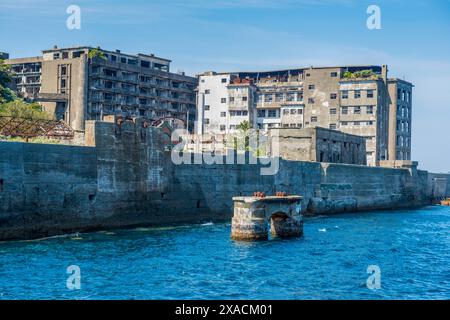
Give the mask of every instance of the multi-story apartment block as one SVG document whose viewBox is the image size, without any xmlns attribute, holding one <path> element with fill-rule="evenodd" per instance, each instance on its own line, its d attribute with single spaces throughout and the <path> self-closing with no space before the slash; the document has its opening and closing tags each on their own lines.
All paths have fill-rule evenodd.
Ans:
<svg viewBox="0 0 450 320">
<path fill-rule="evenodd" d="M 11 64 L 11 70 L 14 75 L 12 83 L 12 88 L 21 96 L 26 100 L 31 101 L 37 99 L 40 91 L 41 83 L 41 79 L 42 57 L 33 57 L 29 58 L 25 58 L 13 59 L 14 64 L 9 63 L 13 60 L 8 60 L 4 63 Z"/>
<path fill-rule="evenodd" d="M 411 160 L 411 135 L 412 113 L 412 90 L 413 86 L 411 83 L 398 79 L 391 79 L 388 81 L 389 97 L 389 132 L 393 134 L 389 134 L 389 150 L 390 160 Z"/>
<path fill-rule="evenodd" d="M 381 160 L 410 160 L 411 140 L 411 104 L 412 84 L 398 79 L 388 79 L 388 66 L 349 66 L 345 67 L 331 67 L 292 69 L 267 72 L 247 72 L 225 73 L 207 72 L 198 76 L 199 82 L 197 93 L 197 134 L 212 133 L 219 134 L 232 133 L 240 123 L 246 120 L 255 128 L 265 129 L 276 128 L 296 128 L 323 127 L 365 137 L 366 141 L 367 163 L 371 165 L 378 165 Z M 399 93 L 403 99 L 397 98 Z"/>
<path fill-rule="evenodd" d="M 126 54 L 119 51 L 109 51 L 98 48 L 85 47 L 55 48 L 43 51 L 42 57 L 5 60 L 15 73 L 14 83 L 18 91 L 23 93 L 24 97 L 39 101 L 49 112 L 54 113 L 57 119 L 64 119 L 74 130 L 84 130 L 84 120 L 102 120 L 105 116 L 114 115 L 119 115 L 131 117 L 144 117 L 151 120 L 161 119 L 167 117 L 181 120 L 188 126 L 192 126 L 195 119 L 195 90 L 197 86 L 197 78 L 170 72 L 170 61 L 153 55 L 140 54 L 134 55 Z"/>
</svg>

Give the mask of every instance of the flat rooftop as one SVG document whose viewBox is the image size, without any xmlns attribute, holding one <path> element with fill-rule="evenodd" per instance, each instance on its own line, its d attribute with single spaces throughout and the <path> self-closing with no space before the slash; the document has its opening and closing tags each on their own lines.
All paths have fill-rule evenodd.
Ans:
<svg viewBox="0 0 450 320">
<path fill-rule="evenodd" d="M 295 74 L 302 73 L 307 70 L 320 69 L 345 69 L 349 71 L 358 71 L 370 69 L 381 74 L 382 66 L 374 65 L 347 65 L 345 66 L 313 66 L 297 68 L 293 68 L 274 70 L 247 71 L 225 72 L 206 71 L 206 72 L 197 75 L 197 76 L 210 75 L 246 75 L 244 74 L 253 75 L 269 75 L 273 74 L 274 76 L 278 75 L 287 74 Z"/>
<path fill-rule="evenodd" d="M 173 62 L 169 59 L 159 57 L 153 54 L 143 54 L 145 53 L 132 54 L 124 53 L 120 50 L 115 50 L 113 51 L 104 49 L 99 47 L 89 46 L 75 46 L 71 47 L 67 47 L 55 48 L 43 50 L 41 51 L 44 53 L 58 52 L 64 50 L 78 50 L 93 49 L 97 49 L 103 52 L 111 54 L 118 54 L 131 57 L 137 58 L 140 56 L 156 59 L 161 60 L 168 62 Z"/>
</svg>

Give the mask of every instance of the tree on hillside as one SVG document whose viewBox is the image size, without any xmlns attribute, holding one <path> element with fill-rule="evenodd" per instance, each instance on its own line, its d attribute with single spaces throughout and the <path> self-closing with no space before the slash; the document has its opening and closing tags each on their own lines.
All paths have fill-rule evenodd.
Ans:
<svg viewBox="0 0 450 320">
<path fill-rule="evenodd" d="M 9 66 L 5 64 L 3 60 L 0 60 L 0 116 L 7 116 L 17 118 L 40 119 L 49 120 L 53 119 L 52 115 L 51 115 L 43 110 L 41 105 L 37 103 L 27 103 L 17 96 L 14 91 L 7 87 L 12 82 L 12 73 Z"/>
<path fill-rule="evenodd" d="M 0 59 L 0 104 L 12 101 L 16 99 L 17 99 L 17 97 L 15 93 L 9 88 L 8 87 L 9 84 L 12 80 L 12 74 L 8 65 L 4 64 L 4 61 Z"/>
<path fill-rule="evenodd" d="M 16 99 L 16 100 L 1 104 L 0 105 L 0 116 L 6 116 L 16 118 L 38 119 L 47 120 L 52 120 L 54 119 L 52 115 L 43 110 L 42 106 L 37 103 L 27 103 L 20 99 Z"/>
</svg>

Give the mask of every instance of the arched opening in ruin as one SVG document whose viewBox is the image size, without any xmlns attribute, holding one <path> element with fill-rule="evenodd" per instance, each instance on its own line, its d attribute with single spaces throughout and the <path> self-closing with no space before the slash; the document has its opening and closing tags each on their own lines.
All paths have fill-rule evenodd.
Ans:
<svg viewBox="0 0 450 320">
<path fill-rule="evenodd" d="M 277 237 L 282 238 L 297 237 L 302 235 L 302 229 L 299 228 L 298 223 L 287 214 L 283 212 L 276 212 L 271 215 L 269 220 L 270 228 L 270 237 L 275 238 Z"/>
</svg>

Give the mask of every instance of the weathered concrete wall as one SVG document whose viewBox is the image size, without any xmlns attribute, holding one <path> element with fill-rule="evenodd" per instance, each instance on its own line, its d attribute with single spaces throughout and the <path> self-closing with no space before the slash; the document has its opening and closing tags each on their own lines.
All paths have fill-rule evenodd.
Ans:
<svg viewBox="0 0 450 320">
<path fill-rule="evenodd" d="M 428 173 L 428 188 L 427 192 L 432 195 L 433 198 L 437 200 L 441 199 L 445 197 L 450 197 L 450 174 L 442 174 Z"/>
<path fill-rule="evenodd" d="M 60 233 L 72 230 L 73 225 L 76 229 L 82 221 L 86 226 L 95 216 L 95 205 L 89 198 L 91 194 L 95 194 L 97 187 L 96 148 L 22 143 L 0 142 L 0 239 L 17 238 L 31 238 Z"/>
<path fill-rule="evenodd" d="M 142 127 L 141 123 L 123 123 L 121 128 L 111 123 L 86 122 L 86 140 L 96 147 L 86 147 L 0 142 L 0 239 L 26 239 L 72 232 L 131 226 L 185 223 L 209 220 L 230 219 L 232 215 L 232 197 L 250 195 L 255 191 L 262 191 L 269 195 L 281 191 L 304 196 L 302 206 L 307 214 L 333 213 L 421 205 L 431 203 L 434 188 L 430 184 L 434 177 L 426 172 L 403 169 L 376 168 L 363 166 L 280 160 L 279 173 L 271 176 L 261 176 L 261 165 L 217 164 L 192 164 L 172 165 L 169 152 L 162 151 L 169 138 L 158 129 Z M 450 183 L 448 178 L 445 192 L 450 193 Z"/>
<path fill-rule="evenodd" d="M 301 129 L 293 128 L 285 128 L 281 129 L 275 128 L 270 130 L 271 136 L 271 147 L 277 142 L 278 153 L 282 158 L 287 160 L 327 162 L 365 165 L 367 164 L 366 155 L 366 141 L 365 137 L 348 134 L 338 131 L 317 127 L 312 128 L 305 128 Z M 272 150 L 270 154 L 275 154 Z"/>
</svg>

